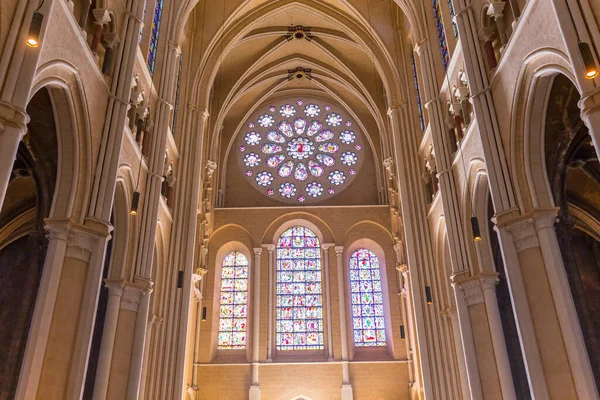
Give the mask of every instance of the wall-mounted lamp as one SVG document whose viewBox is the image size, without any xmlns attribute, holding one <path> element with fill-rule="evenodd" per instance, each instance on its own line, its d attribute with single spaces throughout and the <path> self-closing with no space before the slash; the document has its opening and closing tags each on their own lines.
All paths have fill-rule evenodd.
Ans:
<svg viewBox="0 0 600 400">
<path fill-rule="evenodd" d="M 474 217 L 471 217 L 471 224 L 473 236 L 473 241 L 478 242 L 482 240 L 482 239 L 479 226 L 477 217 L 472 216 Z"/>
<path fill-rule="evenodd" d="M 426 298 L 427 304 L 432 304 L 432 294 L 430 286 L 426 286 L 425 289 L 426 294 Z"/>
<path fill-rule="evenodd" d="M 202 321 L 205 322 L 206 322 L 207 318 L 207 307 L 203 307 L 202 312 Z"/>
<path fill-rule="evenodd" d="M 177 288 L 181 289 L 183 286 L 183 281 L 184 275 L 183 271 L 178 271 L 177 284 Z"/>
<path fill-rule="evenodd" d="M 44 17 L 38 10 L 35 10 L 33 14 L 28 33 L 26 43 L 29 47 L 37 48 L 39 44 L 39 39 L 42 25 Z"/>
<path fill-rule="evenodd" d="M 581 57 L 585 67 L 585 77 L 588 79 L 593 79 L 597 77 L 599 73 L 598 69 L 592 54 L 589 44 L 585 42 L 580 42 L 578 45 Z"/>
<path fill-rule="evenodd" d="M 138 214 L 138 210 L 139 204 L 140 193 L 136 191 L 135 190 L 133 194 L 132 201 L 130 211 L 130 215 L 135 216 Z"/>
<path fill-rule="evenodd" d="M 405 338 L 405 329 L 404 325 L 400 325 L 400 337 L 403 341 Z"/>
</svg>

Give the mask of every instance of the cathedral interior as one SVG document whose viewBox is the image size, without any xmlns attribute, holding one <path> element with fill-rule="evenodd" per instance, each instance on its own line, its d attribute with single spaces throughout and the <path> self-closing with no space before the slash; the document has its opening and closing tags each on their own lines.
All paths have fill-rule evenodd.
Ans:
<svg viewBox="0 0 600 400">
<path fill-rule="evenodd" d="M 592 0 L 0 0 L 0 400 L 504 400 L 600 400 L 600 2 Z"/>
</svg>

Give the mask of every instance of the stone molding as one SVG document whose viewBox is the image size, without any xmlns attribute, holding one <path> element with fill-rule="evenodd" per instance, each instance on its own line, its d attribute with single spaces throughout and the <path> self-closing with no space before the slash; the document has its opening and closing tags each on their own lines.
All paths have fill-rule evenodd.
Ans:
<svg viewBox="0 0 600 400">
<path fill-rule="evenodd" d="M 262 247 L 256 247 L 258 248 L 253 248 L 254 255 L 257 256 L 261 256 L 262 252 Z"/>
<path fill-rule="evenodd" d="M 69 223 L 67 221 L 47 220 L 45 222 L 44 228 L 47 233 L 46 237 L 49 241 L 54 240 L 61 240 L 67 242 L 68 240 L 68 235 L 70 227 Z"/>
<path fill-rule="evenodd" d="M 77 228 L 71 228 L 68 233 L 66 257 L 77 259 L 85 262 L 89 262 L 95 245 L 99 238 L 93 234 Z"/>
<path fill-rule="evenodd" d="M 124 287 L 123 288 L 124 282 L 120 280 L 105 280 L 104 282 L 105 286 L 109 291 L 109 297 L 113 296 L 117 296 L 120 297 L 123 295 Z"/>
<path fill-rule="evenodd" d="M 335 251 L 337 255 L 339 255 L 343 254 L 344 248 L 343 246 L 335 246 Z"/>
<path fill-rule="evenodd" d="M 271 253 L 275 251 L 276 247 L 274 244 L 264 244 L 261 246 L 265 249 L 267 249 L 267 251 Z"/>
<path fill-rule="evenodd" d="M 463 292 L 464 297 L 468 306 L 483 303 L 484 301 L 483 292 L 481 282 L 478 278 L 470 280 L 464 281 L 458 285 Z"/>
<path fill-rule="evenodd" d="M 514 241 L 517 252 L 520 252 L 533 247 L 539 247 L 539 241 L 535 227 L 535 222 L 533 218 L 528 218 L 507 226 L 506 229 L 513 237 L 513 241 Z"/>
</svg>

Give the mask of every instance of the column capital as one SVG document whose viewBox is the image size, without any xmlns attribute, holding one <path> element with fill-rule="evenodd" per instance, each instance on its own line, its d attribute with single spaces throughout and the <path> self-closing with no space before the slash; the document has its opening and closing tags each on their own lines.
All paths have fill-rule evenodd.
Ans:
<svg viewBox="0 0 600 400">
<path fill-rule="evenodd" d="M 481 282 L 479 278 L 471 279 L 461 282 L 458 286 L 463 292 L 464 297 L 468 306 L 473 305 L 485 302 L 484 300 Z"/>
<path fill-rule="evenodd" d="M 519 252 L 531 248 L 539 246 L 539 241 L 535 227 L 535 220 L 532 218 L 526 218 L 507 225 L 506 229 L 512 236 L 518 253 Z"/>
<path fill-rule="evenodd" d="M 479 277 L 481 284 L 483 290 L 494 289 L 494 291 L 496 287 L 500 280 L 499 278 L 499 274 L 496 272 L 491 273 L 481 274 Z"/>
<path fill-rule="evenodd" d="M 67 244 L 67 250 L 65 256 L 66 257 L 77 259 L 88 263 L 97 241 L 101 238 L 97 235 L 79 227 L 75 227 L 71 226 L 68 233 Z"/>
<path fill-rule="evenodd" d="M 107 9 L 97 9 L 99 8 L 92 10 L 92 14 L 94 18 L 94 22 L 98 25 L 104 26 L 105 25 L 109 23 L 111 19 L 109 13 Z"/>
<path fill-rule="evenodd" d="M 146 294 L 144 288 L 134 285 L 130 283 L 125 283 L 123 290 L 123 294 L 121 300 L 121 304 L 120 308 L 126 310 L 137 312 L 140 303 L 142 298 Z"/>
<path fill-rule="evenodd" d="M 46 219 L 45 221 L 44 230 L 47 232 L 46 237 L 49 240 L 61 240 L 67 242 L 68 238 L 68 234 L 70 227 L 69 220 L 56 220 Z"/>
<path fill-rule="evenodd" d="M 263 244 L 262 247 L 263 248 L 267 250 L 267 251 L 271 253 L 275 251 L 276 247 L 274 244 Z"/>
<path fill-rule="evenodd" d="M 333 243 L 323 243 L 321 246 L 322 250 L 327 251 L 329 251 L 329 249 L 335 247 L 335 244 Z"/>
<path fill-rule="evenodd" d="M 124 281 L 122 280 L 115 280 L 105 279 L 104 282 L 105 287 L 109 290 L 109 296 L 114 296 L 121 297 L 123 293 L 124 289 L 123 291 Z"/>
<path fill-rule="evenodd" d="M 487 15 L 494 18 L 495 19 L 502 18 L 503 16 L 504 9 L 506 5 L 506 3 L 502 1 L 496 0 L 489 2 L 489 6 L 487 11 Z"/>
<path fill-rule="evenodd" d="M 344 247 L 342 246 L 335 246 L 335 251 L 337 255 L 342 255 L 344 250 Z"/>
<path fill-rule="evenodd" d="M 409 269 L 407 264 L 400 264 L 396 266 L 396 270 L 403 274 L 404 276 L 404 274 L 408 273 Z"/>
<path fill-rule="evenodd" d="M 261 256 L 263 248 L 261 247 L 256 247 L 258 248 L 253 248 L 254 255 L 257 256 Z"/>
</svg>

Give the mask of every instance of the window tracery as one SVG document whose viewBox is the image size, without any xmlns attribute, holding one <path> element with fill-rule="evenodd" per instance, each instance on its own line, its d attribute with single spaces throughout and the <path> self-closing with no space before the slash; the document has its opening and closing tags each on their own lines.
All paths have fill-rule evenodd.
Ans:
<svg viewBox="0 0 600 400">
<path fill-rule="evenodd" d="M 439 2 L 439 0 L 432 0 L 433 11 L 436 27 L 438 34 L 438 40 L 442 61 L 445 70 L 447 69 L 449 62 L 449 55 L 446 37 L 442 20 L 442 14 Z"/>
<path fill-rule="evenodd" d="M 223 261 L 221 272 L 220 309 L 218 344 L 218 349 L 223 350 L 245 349 L 247 340 L 247 315 L 248 293 L 249 263 L 245 255 L 238 251 L 234 251 L 226 255 Z"/>
<path fill-rule="evenodd" d="M 155 69 L 155 64 L 158 47 L 158 41 L 160 29 L 162 14 L 163 4 L 163 0 L 157 0 L 154 12 L 150 35 L 149 51 L 148 52 L 147 63 L 151 74 L 153 74 Z"/>
<path fill-rule="evenodd" d="M 379 262 L 375 253 L 365 248 L 362 248 L 355 251 L 350 258 L 350 281 L 354 344 L 358 347 L 367 347 L 386 346 L 385 320 L 384 316 L 383 295 L 379 266 Z"/>
<path fill-rule="evenodd" d="M 319 350 L 324 348 L 323 307 L 320 244 L 315 234 L 308 228 L 301 226 L 295 226 L 283 232 L 277 244 L 276 287 L 276 350 Z"/>
<path fill-rule="evenodd" d="M 278 200 L 297 203 L 318 201 L 333 196 L 345 189 L 354 179 L 361 167 L 364 155 L 361 133 L 351 120 L 335 107 L 317 100 L 310 99 L 306 102 L 300 99 L 277 102 L 258 112 L 255 117 L 246 124 L 248 130 L 239 134 L 238 145 L 238 157 L 242 170 L 254 187 L 267 196 L 277 195 Z"/>
</svg>

